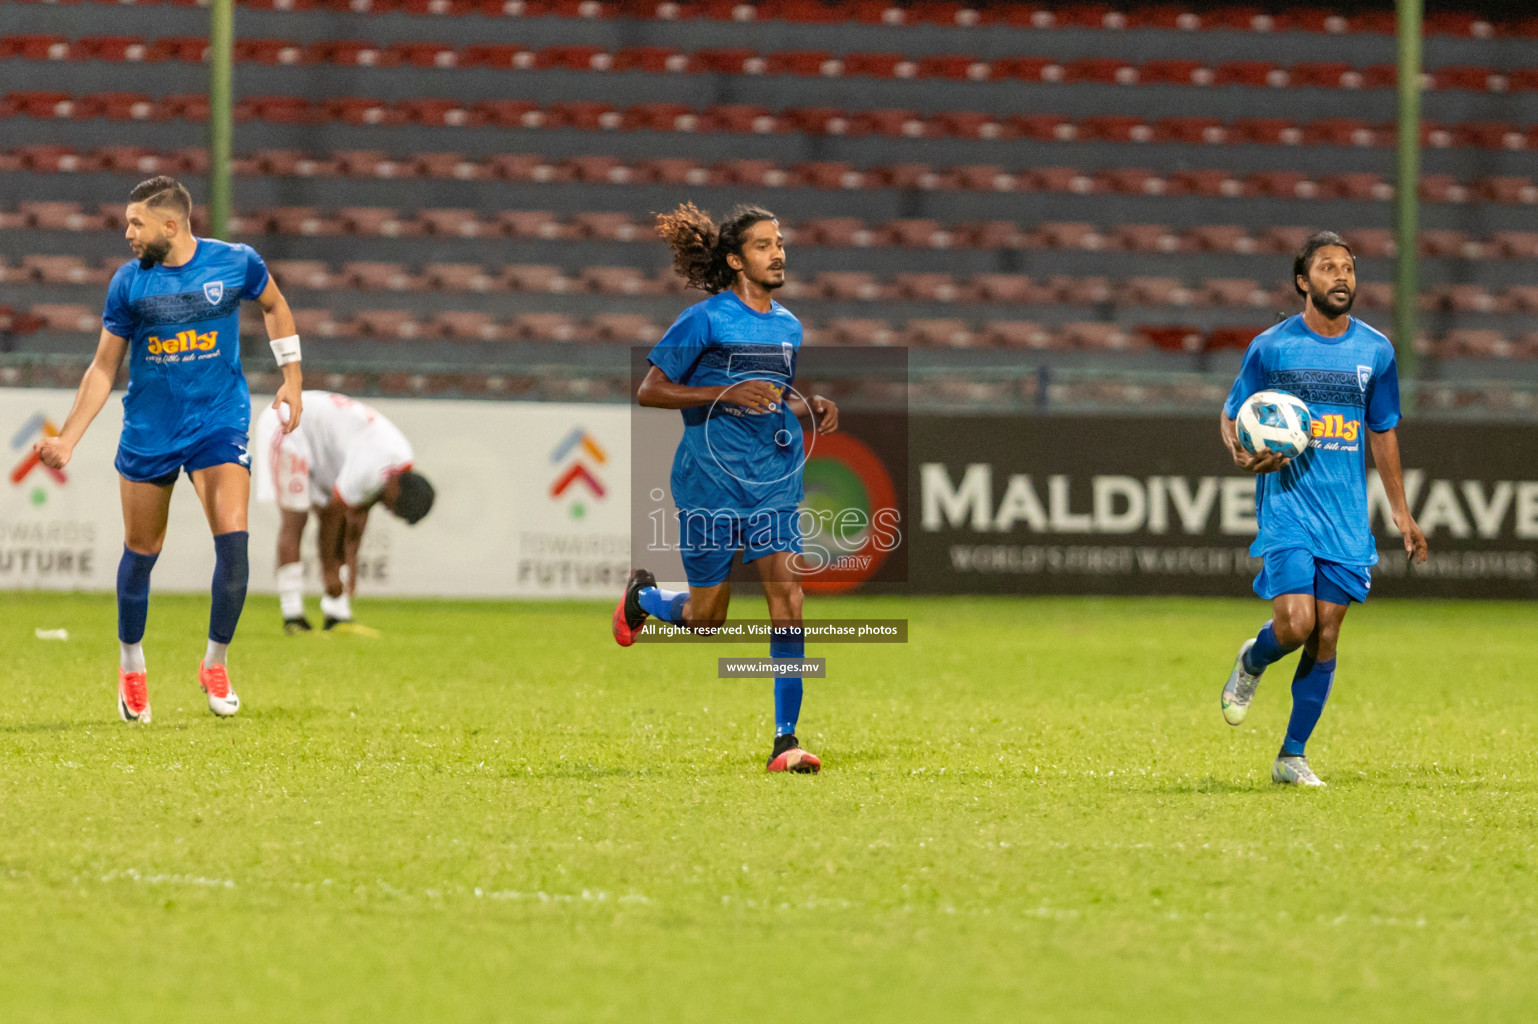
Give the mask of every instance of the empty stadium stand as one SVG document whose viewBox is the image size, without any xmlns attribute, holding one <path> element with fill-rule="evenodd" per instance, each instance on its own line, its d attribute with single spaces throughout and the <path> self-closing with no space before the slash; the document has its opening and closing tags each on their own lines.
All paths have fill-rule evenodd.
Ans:
<svg viewBox="0 0 1538 1024">
<path fill-rule="evenodd" d="M 259 0 L 238 4 L 235 237 L 258 245 L 296 306 L 319 373 L 367 373 L 369 386 L 402 392 L 619 398 L 624 376 L 603 369 L 615 351 L 654 340 L 689 300 L 651 228 L 652 215 L 688 198 L 717 212 L 741 200 L 779 212 L 792 250 L 783 298 L 807 324 L 810 345 L 911 345 L 920 365 L 988 370 L 935 396 L 1038 404 L 1046 395 L 1101 394 L 1083 373 L 1198 374 L 1230 370 L 1250 336 L 1296 306 L 1287 257 L 1314 228 L 1342 230 L 1361 257 L 1360 313 L 1383 328 L 1390 322 L 1395 74 L 1391 16 L 1302 7 L 1274 14 L 1247 7 L 787 0 L 760 3 L 567 0 Z M 90 351 L 104 284 L 122 260 L 122 198 L 137 179 L 177 173 L 199 189 L 207 172 L 204 13 L 194 1 L 63 4 L 0 0 L 0 290 L 0 371 L 28 374 L 12 357 L 38 355 L 41 378 Z M 1428 13 L 1423 105 L 1421 352 L 1432 381 L 1501 377 L 1538 382 L 1538 290 L 1526 268 L 1538 252 L 1538 17 Z M 1462 408 L 1441 386 L 1424 390 L 1428 405 Z"/>
</svg>

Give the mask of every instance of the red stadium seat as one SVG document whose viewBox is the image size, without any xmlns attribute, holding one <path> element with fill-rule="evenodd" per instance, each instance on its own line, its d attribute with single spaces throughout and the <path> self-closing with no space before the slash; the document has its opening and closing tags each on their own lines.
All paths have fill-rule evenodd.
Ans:
<svg viewBox="0 0 1538 1024">
<path fill-rule="evenodd" d="M 886 225 L 887 233 L 893 244 L 908 247 L 924 247 L 938 249 L 950 248 L 956 241 L 956 237 L 937 221 L 930 219 L 910 219 L 895 219 Z"/>
<path fill-rule="evenodd" d="M 1470 199 L 1470 190 L 1451 175 L 1439 174 L 1422 175 L 1418 185 L 1418 192 L 1421 199 L 1428 202 L 1443 203 L 1463 203 Z"/>
<path fill-rule="evenodd" d="M 652 46 L 632 46 L 615 51 L 612 56 L 611 69 L 615 71 L 640 71 L 650 73 L 681 73 L 695 70 L 691 56 L 666 47 Z"/>
<path fill-rule="evenodd" d="M 1489 247 L 1504 258 L 1529 260 L 1538 259 L 1538 232 L 1504 231 L 1493 233 Z"/>
<path fill-rule="evenodd" d="M 664 288 L 650 279 L 641 269 L 634 267 L 604 266 L 588 266 L 583 268 L 578 278 L 579 288 L 602 295 L 624 296 L 659 295 L 664 293 Z"/>
<path fill-rule="evenodd" d="M 1287 72 L 1274 63 L 1265 61 L 1240 60 L 1223 63 L 1214 68 L 1213 84 L 1219 86 L 1238 86 L 1280 88 L 1290 84 L 1290 77 Z"/>
<path fill-rule="evenodd" d="M 1047 247 L 1057 249 L 1081 249 L 1095 251 L 1106 248 L 1106 239 L 1095 225 L 1082 222 L 1044 222 L 1038 226 L 1037 233 Z"/>
<path fill-rule="evenodd" d="M 428 325 L 414 319 L 411 310 L 387 310 L 367 309 L 356 312 L 352 318 L 352 330 L 361 336 L 382 341 L 405 340 L 430 337 L 432 332 Z"/>
<path fill-rule="evenodd" d="M 569 227 L 558 221 L 553 213 L 548 211 L 503 210 L 498 213 L 497 221 L 504 233 L 514 238 L 538 238 L 553 240 L 573 237 L 574 233 Z"/>
<path fill-rule="evenodd" d="M 892 286 L 898 300 L 931 303 L 947 303 L 967 298 L 967 288 L 958 286 L 954 278 L 949 273 L 926 273 L 900 272 L 893 275 Z"/>
<path fill-rule="evenodd" d="M 862 318 L 836 318 L 829 321 L 826 327 L 827 334 L 835 344 L 862 346 L 889 346 L 898 343 L 898 336 L 891 328 L 889 323 L 883 320 Z"/>
<path fill-rule="evenodd" d="M 1068 347 L 1094 351 L 1117 351 L 1149 346 L 1147 339 L 1129 333 L 1113 323 L 1092 321 L 1064 323 L 1059 331 L 1059 338 L 1067 343 Z"/>
<path fill-rule="evenodd" d="M 609 241 L 635 241 L 651 233 L 636 224 L 628 213 L 586 211 L 575 214 L 572 219 L 572 224 L 583 237 Z"/>
<path fill-rule="evenodd" d="M 512 336 L 520 340 L 533 341 L 569 341 L 577 339 L 579 335 L 578 325 L 572 317 L 561 313 L 524 313 L 515 317 L 510 324 Z"/>
<path fill-rule="evenodd" d="M 345 233 L 345 227 L 339 217 L 321 213 L 316 207 L 281 207 L 270 210 L 268 219 L 276 233 L 283 235 L 339 236 Z"/>
<path fill-rule="evenodd" d="M 1388 229 L 1352 229 L 1346 233 L 1346 238 L 1354 253 L 1360 258 L 1391 258 L 1396 252 L 1395 232 Z"/>
<path fill-rule="evenodd" d="M 1209 278 L 1203 281 L 1199 303 L 1219 307 L 1262 307 L 1269 304 L 1271 297 L 1270 293 L 1260 287 L 1259 283 L 1253 279 L 1235 278 Z"/>
<path fill-rule="evenodd" d="M 487 273 L 480 265 L 457 263 L 429 263 L 422 269 L 430 288 L 454 292 L 487 292 L 501 290 L 503 283 L 497 276 Z"/>
<path fill-rule="evenodd" d="M 492 314 L 478 311 L 449 311 L 436 313 L 431 319 L 431 333 L 450 340 L 463 341 L 490 341 L 499 339 L 505 333 Z"/>
<path fill-rule="evenodd" d="M 80 203 L 61 201 L 27 201 L 18 204 L 18 210 L 29 226 L 39 230 L 99 231 L 106 229 L 106 218 L 99 213 L 88 211 Z"/>
<path fill-rule="evenodd" d="M 571 290 L 575 286 L 563 273 L 559 267 L 548 265 L 531 265 L 513 264 L 503 268 L 508 286 L 517 291 L 534 293 L 543 292 L 561 293 Z"/>
<path fill-rule="evenodd" d="M 93 267 L 80 257 L 67 255 L 32 255 L 23 256 L 21 263 L 22 272 L 43 284 L 103 285 L 109 282 L 116 268 Z"/>
<path fill-rule="evenodd" d="M 304 336 L 333 337 L 349 333 L 349 329 L 345 322 L 338 319 L 330 310 L 295 308 L 293 312 L 296 328 Z"/>
<path fill-rule="evenodd" d="M 986 301 L 997 303 L 1025 305 L 1045 304 L 1051 301 L 1051 294 L 1049 290 L 1041 286 L 1025 275 L 1011 274 L 980 274 L 973 277 L 971 283 L 978 296 Z"/>
<path fill-rule="evenodd" d="M 1047 287 L 1057 302 L 1068 305 L 1098 305 L 1110 302 L 1114 296 L 1109 279 L 1101 276 L 1083 277 L 1075 277 L 1064 275 L 1054 275 L 1047 281 Z"/>
<path fill-rule="evenodd" d="M 599 341 L 632 345 L 655 343 L 661 336 L 662 332 L 646 315 L 631 313 L 602 313 L 590 318 L 588 326 L 591 333 Z"/>
<path fill-rule="evenodd" d="M 1511 176 L 1494 176 L 1480 179 L 1476 185 L 1476 194 L 1489 201 L 1500 203 L 1531 205 L 1538 202 L 1538 188 L 1530 178 Z"/>
<path fill-rule="evenodd" d="M 101 327 L 100 311 L 82 305 L 46 303 L 33 305 L 29 312 L 42 321 L 42 329 L 54 331 L 96 333 Z"/>
<path fill-rule="evenodd" d="M 392 262 L 356 261 L 343 264 L 342 278 L 349 286 L 366 290 L 412 291 L 424 290 L 428 284 L 424 276 L 413 273 L 402 263 Z"/>
<path fill-rule="evenodd" d="M 668 185 L 702 185 L 713 183 L 714 179 L 711 170 L 700 165 L 693 159 L 681 157 L 666 157 L 639 161 L 635 166 L 636 181 Z"/>
<path fill-rule="evenodd" d="M 1138 328 L 1136 333 L 1157 348 L 1168 351 L 1194 353 L 1202 350 L 1206 340 L 1198 328 L 1184 325 L 1143 325 Z"/>
<path fill-rule="evenodd" d="M 865 272 L 841 271 L 837 272 L 822 272 L 815 277 L 815 287 L 824 297 L 835 300 L 876 301 L 886 297 L 888 292 L 876 275 Z"/>
<path fill-rule="evenodd" d="M 1116 295 L 1117 305 L 1176 306 L 1191 305 L 1197 296 L 1177 278 L 1158 276 L 1133 276 L 1124 281 Z"/>
<path fill-rule="evenodd" d="M 1196 248 L 1201 251 L 1214 252 L 1231 252 L 1248 253 L 1256 251 L 1257 245 L 1245 227 L 1237 225 L 1202 225 L 1192 229 L 1188 234 Z"/>
<path fill-rule="evenodd" d="M 1169 253 L 1178 251 L 1181 246 L 1181 239 L 1169 226 L 1150 224 L 1122 224 L 1114 231 L 1110 240 L 1114 247 L 1137 253 Z"/>
<path fill-rule="evenodd" d="M 973 333 L 964 321 L 957 319 L 916 318 L 908 321 L 902 335 L 903 340 L 907 345 L 925 347 L 968 348 L 980 346 L 984 338 Z"/>
<path fill-rule="evenodd" d="M 1146 62 L 1138 68 L 1138 81 L 1144 84 L 1161 84 L 1207 86 L 1213 84 L 1215 77 L 1213 70 L 1205 66 L 1201 61 L 1184 59 L 1159 59 Z"/>
<path fill-rule="evenodd" d="M 391 208 L 373 207 L 346 207 L 338 210 L 337 215 L 348 232 L 355 235 L 393 237 L 418 235 L 422 233 L 422 226 Z"/>
<path fill-rule="evenodd" d="M 326 263 L 320 260 L 283 260 L 276 259 L 268 261 L 269 268 L 281 287 L 286 290 L 293 289 L 329 290 L 345 283 L 339 275 L 334 275 Z"/>
<path fill-rule="evenodd" d="M 858 218 L 827 218 L 798 226 L 795 233 L 795 242 L 804 240 L 812 245 L 834 247 L 866 247 L 875 244 L 877 236 Z"/>
<path fill-rule="evenodd" d="M 1034 350 L 1044 350 L 1054 347 L 1057 337 L 1051 332 L 1046 330 L 1038 323 L 1026 321 L 993 321 L 986 325 L 983 333 L 987 344 L 1004 348 Z"/>
<path fill-rule="evenodd" d="M 233 58 L 238 63 L 255 63 L 271 65 L 297 65 L 317 62 L 317 55 L 296 41 L 279 39 L 237 38 L 233 46 Z"/>
</svg>

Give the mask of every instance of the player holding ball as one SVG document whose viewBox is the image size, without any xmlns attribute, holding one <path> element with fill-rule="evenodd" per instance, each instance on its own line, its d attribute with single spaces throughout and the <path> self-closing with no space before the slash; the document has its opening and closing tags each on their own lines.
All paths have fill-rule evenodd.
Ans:
<svg viewBox="0 0 1538 1024">
<path fill-rule="evenodd" d="M 1377 552 L 1370 526 L 1367 498 L 1366 447 L 1370 448 L 1408 558 L 1419 563 L 1427 559 L 1427 542 L 1407 507 L 1395 428 L 1400 418 L 1397 367 L 1392 343 L 1381 333 L 1349 315 L 1356 293 L 1354 254 L 1346 242 L 1332 231 L 1312 235 L 1294 259 L 1294 285 L 1305 301 L 1304 310 L 1257 336 L 1249 347 L 1220 418 L 1221 437 L 1237 465 L 1257 475 L 1257 537 L 1249 553 L 1264 560 L 1253 589 L 1273 604 L 1273 616 L 1253 639 L 1244 641 L 1220 699 L 1224 718 L 1231 726 L 1242 724 L 1266 667 L 1302 647 L 1292 686 L 1293 703 L 1285 738 L 1271 771 L 1274 782 L 1302 786 L 1324 786 L 1306 761 L 1305 746 L 1322 712 L 1335 678 L 1337 641 L 1349 605 L 1366 601 Z M 1247 451 L 1236 422 L 1251 397 L 1266 390 L 1299 398 L 1311 415 L 1311 442 L 1294 459 L 1262 445 Z"/>
</svg>

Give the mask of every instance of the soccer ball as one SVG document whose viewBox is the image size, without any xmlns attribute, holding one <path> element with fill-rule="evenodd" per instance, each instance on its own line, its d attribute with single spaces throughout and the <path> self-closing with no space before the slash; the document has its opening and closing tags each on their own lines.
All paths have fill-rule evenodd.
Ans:
<svg viewBox="0 0 1538 1024">
<path fill-rule="evenodd" d="M 1267 450 L 1273 451 L 1286 458 L 1296 458 L 1308 449 L 1311 437 L 1311 415 L 1305 403 L 1289 393 L 1277 391 L 1261 391 L 1248 398 L 1240 408 L 1236 422 L 1238 439 L 1242 447 L 1251 454 L 1259 454 Z"/>
</svg>

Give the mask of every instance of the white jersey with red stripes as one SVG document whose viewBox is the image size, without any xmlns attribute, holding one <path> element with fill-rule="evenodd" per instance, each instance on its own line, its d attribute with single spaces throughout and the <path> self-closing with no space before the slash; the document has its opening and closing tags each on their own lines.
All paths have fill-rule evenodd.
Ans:
<svg viewBox="0 0 1538 1024">
<path fill-rule="evenodd" d="M 383 415 L 366 404 L 340 394 L 318 390 L 304 390 L 301 423 L 295 431 L 282 430 L 277 412 L 268 407 L 259 418 L 257 428 L 258 449 L 265 457 L 265 471 L 257 474 L 257 499 L 275 501 L 281 509 L 307 512 L 311 506 L 326 506 L 336 498 L 349 507 L 364 507 L 376 501 L 389 477 L 411 467 L 413 450 L 401 431 Z"/>
</svg>

